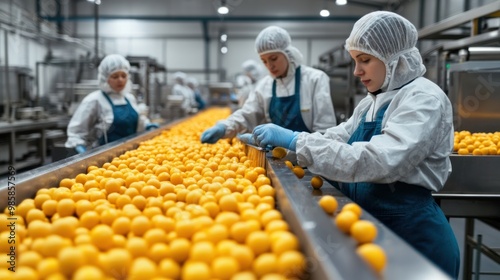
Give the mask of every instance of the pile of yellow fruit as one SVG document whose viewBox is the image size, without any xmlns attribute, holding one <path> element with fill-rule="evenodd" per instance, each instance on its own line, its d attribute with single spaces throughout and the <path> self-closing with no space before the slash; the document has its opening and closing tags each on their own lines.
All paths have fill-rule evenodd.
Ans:
<svg viewBox="0 0 500 280">
<path fill-rule="evenodd" d="M 464 130 L 462 131 L 455 131 L 454 136 L 454 152 L 455 152 L 461 155 L 500 155 L 500 132 L 488 133 L 472 133 L 469 131 Z"/>
<path fill-rule="evenodd" d="M 301 277 L 305 269 L 305 256 L 299 251 L 299 240 L 289 229 L 280 212 L 275 209 L 275 192 L 264 168 L 256 166 L 245 154 L 243 145 L 240 141 L 222 140 L 213 145 L 200 143 L 200 133 L 230 113 L 229 109 L 209 109 L 165 131 L 160 135 L 144 142 L 135 150 L 129 151 L 100 166 L 89 166 L 86 173 L 79 174 L 74 178 L 61 179 L 60 185 L 40 189 L 33 199 L 25 199 L 16 208 L 17 227 L 15 237 L 17 263 L 15 274 L 8 270 L 9 234 L 7 209 L 0 216 L 0 279 L 73 279 L 77 280 L 100 279 L 234 279 L 284 279 Z"/>
<path fill-rule="evenodd" d="M 356 253 L 374 270 L 379 273 L 385 268 L 387 261 L 384 249 L 376 244 L 372 243 L 375 239 L 377 235 L 377 227 L 370 221 L 361 219 L 362 211 L 361 207 L 355 203 L 351 202 L 344 205 L 339 213 L 336 214 L 335 219 L 335 223 L 339 230 L 351 236 L 357 243 Z M 318 203 L 326 213 L 332 215 L 336 212 L 338 205 L 337 199 L 330 195 L 323 195 Z"/>
</svg>

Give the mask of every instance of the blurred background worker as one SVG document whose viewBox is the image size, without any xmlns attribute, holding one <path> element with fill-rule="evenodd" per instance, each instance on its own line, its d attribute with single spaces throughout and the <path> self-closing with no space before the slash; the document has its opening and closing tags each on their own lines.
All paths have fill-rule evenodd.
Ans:
<svg viewBox="0 0 500 280">
<path fill-rule="evenodd" d="M 291 130 L 312 132 L 316 131 L 323 132 L 328 128 L 336 125 L 336 119 L 330 95 L 329 78 L 324 72 L 301 64 L 302 55 L 296 48 L 291 45 L 291 38 L 287 31 L 277 26 L 270 26 L 261 31 L 255 41 L 256 50 L 270 74 L 260 81 L 241 109 L 237 110 L 225 120 L 220 121 L 214 126 L 203 132 L 200 140 L 204 143 L 214 143 L 223 138 L 231 138 L 240 133 L 249 132 L 257 125 L 265 123 L 273 123 Z M 251 137 L 250 133 L 242 136 L 242 138 Z"/>
<path fill-rule="evenodd" d="M 131 85 L 129 78 L 130 64 L 123 56 L 116 54 L 112 54 L 105 57 L 101 62 L 98 69 L 99 90 L 92 92 L 85 97 L 73 115 L 69 123 L 67 130 L 68 139 L 65 144 L 65 148 L 74 148 L 79 153 L 85 152 L 89 148 L 91 148 L 108 143 L 147 129 L 157 128 L 159 124 L 151 123 L 145 114 L 141 114 L 136 99 L 132 93 L 130 93 Z"/>
<path fill-rule="evenodd" d="M 185 114 L 189 114 L 197 112 L 197 105 L 194 91 L 189 87 L 187 85 L 187 75 L 183 72 L 178 71 L 173 74 L 174 84 L 172 90 L 173 95 L 183 96 L 183 101 L 181 106 Z"/>
<path fill-rule="evenodd" d="M 250 59 L 243 62 L 242 67 L 243 71 L 243 75 L 237 76 L 236 81 L 236 85 L 238 89 L 238 96 L 237 94 L 239 108 L 241 108 L 248 97 L 251 91 L 255 89 L 258 82 L 260 80 L 267 75 L 267 74 L 263 66 L 254 60 Z"/>
<path fill-rule="evenodd" d="M 187 82 L 187 86 L 193 91 L 196 104 L 196 108 L 199 110 L 203 110 L 206 106 L 206 104 L 203 98 L 199 87 L 199 83 L 197 79 L 193 77 L 188 77 L 186 81 Z"/>
</svg>

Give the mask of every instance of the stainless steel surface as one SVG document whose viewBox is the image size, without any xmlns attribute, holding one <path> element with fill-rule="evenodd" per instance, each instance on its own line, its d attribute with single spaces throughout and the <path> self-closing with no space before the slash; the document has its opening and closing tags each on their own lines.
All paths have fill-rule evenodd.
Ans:
<svg viewBox="0 0 500 280">
<path fill-rule="evenodd" d="M 10 105 L 15 104 L 19 104 L 23 103 L 26 104 L 34 99 L 32 95 L 33 90 L 33 86 L 31 74 L 31 69 L 24 67 L 7 67 L 7 71 L 5 67 L 0 67 L 0 104 L 6 104 L 7 106 L 7 101 L 9 101 Z"/>
<path fill-rule="evenodd" d="M 268 158 L 268 174 L 271 179 L 276 190 L 277 199 L 280 210 L 294 232 L 300 239 L 303 251 L 306 253 L 310 270 L 308 272 L 309 279 L 388 279 L 404 279 L 408 280 L 435 279 L 450 279 L 448 276 L 374 218 L 370 214 L 365 212 L 361 218 L 372 221 L 377 225 L 378 234 L 375 243 L 383 247 L 387 255 L 387 265 L 382 275 L 377 275 L 365 265 L 355 252 L 356 246 L 355 242 L 351 237 L 340 232 L 334 224 L 334 217 L 326 214 L 317 204 L 322 195 L 329 194 L 335 196 L 339 204 L 339 208 L 351 201 L 332 186 L 326 182 L 320 190 L 314 190 L 310 185 L 311 174 L 306 170 L 306 176 L 299 180 L 282 161 Z"/>
<path fill-rule="evenodd" d="M 500 106 L 500 82 L 500 61 L 470 61 L 468 62 L 451 64 L 449 68 L 449 90 L 448 95 L 454 107 L 454 121 L 455 131 L 468 130 L 472 132 L 491 132 L 500 131 L 500 113 L 498 109 Z"/>
<path fill-rule="evenodd" d="M 500 194 L 500 173 L 498 169 L 500 165 L 500 156 L 489 155 L 485 156 L 461 155 L 451 154 L 450 158 L 452 165 L 452 172 L 443 189 L 437 194 L 444 195 L 449 194 L 480 195 L 498 197 Z"/>
<path fill-rule="evenodd" d="M 492 31 L 486 32 L 475 36 L 463 38 L 458 39 L 454 41 L 445 43 L 442 44 L 442 50 L 454 50 L 472 46 L 481 46 L 488 45 L 494 43 L 498 43 L 500 37 L 500 33 L 497 29 Z"/>
<path fill-rule="evenodd" d="M 496 2 L 489 4 L 473 9 L 466 11 L 441 21 L 433 25 L 428 26 L 419 30 L 418 35 L 419 39 L 439 39 L 443 38 L 442 32 L 449 30 L 460 25 L 468 23 L 473 20 L 478 18 L 487 16 L 492 14 L 500 10 L 500 2 L 496 0 Z"/>
</svg>

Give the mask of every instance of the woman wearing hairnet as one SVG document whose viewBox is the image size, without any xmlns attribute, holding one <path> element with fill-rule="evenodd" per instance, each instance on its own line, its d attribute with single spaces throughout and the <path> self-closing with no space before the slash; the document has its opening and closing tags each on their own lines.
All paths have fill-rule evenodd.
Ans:
<svg viewBox="0 0 500 280">
<path fill-rule="evenodd" d="M 196 104 L 196 108 L 199 110 L 202 110 L 206 107 L 205 102 L 202 97 L 202 95 L 199 88 L 199 83 L 197 79 L 193 77 L 188 77 L 186 81 L 188 87 L 193 91 Z"/>
<path fill-rule="evenodd" d="M 298 164 L 307 167 L 311 172 L 339 182 L 341 191 L 361 206 L 454 278 L 458 276 L 460 260 L 458 245 L 452 230 L 442 211 L 432 198 L 431 192 L 441 190 L 451 171 L 451 164 L 448 156 L 452 150 L 454 133 L 451 103 L 443 91 L 434 83 L 423 77 L 425 70 L 419 51 L 415 46 L 417 41 L 417 30 L 409 21 L 394 13 L 378 11 L 366 15 L 356 22 L 345 46 L 355 63 L 354 75 L 358 76 L 369 92 L 355 109 L 351 118 L 337 126 L 329 129 L 324 134 L 299 132 L 268 124 L 255 127 L 253 132 L 255 141 L 261 146 L 280 146 L 296 151 Z"/>
<path fill-rule="evenodd" d="M 68 138 L 65 144 L 66 148 L 75 148 L 78 153 L 86 152 L 87 148 L 91 148 L 120 139 L 146 129 L 157 128 L 158 124 L 150 123 L 149 119 L 138 110 L 136 99 L 130 92 L 131 84 L 129 77 L 130 64 L 123 56 L 116 54 L 112 54 L 105 57 L 101 62 L 98 68 L 98 79 L 100 89 L 89 94 L 84 98 L 71 119 L 67 129 Z"/>
<path fill-rule="evenodd" d="M 203 132 L 200 140 L 204 143 L 215 143 L 221 138 L 230 138 L 235 136 L 239 133 L 249 132 L 256 126 L 263 123 L 273 123 L 292 130 L 312 132 L 317 131 L 323 132 L 328 128 L 337 124 L 330 95 L 329 78 L 324 72 L 301 64 L 301 53 L 291 45 L 291 39 L 286 30 L 276 26 L 270 26 L 261 31 L 255 41 L 256 49 L 262 61 L 269 71 L 270 75 L 265 77 L 260 81 L 243 106 L 225 120 L 220 121 L 213 127 Z M 250 139 L 251 134 L 243 134 L 240 139 L 246 141 Z"/>
<path fill-rule="evenodd" d="M 266 75 L 262 66 L 254 60 L 250 59 L 243 62 L 242 67 L 243 71 L 243 75 L 238 76 L 236 79 L 236 84 L 238 88 L 238 106 L 241 108 L 247 99 L 250 94 L 255 88 L 259 80 Z"/>
<path fill-rule="evenodd" d="M 183 96 L 183 101 L 181 107 L 184 111 L 187 114 L 196 112 L 197 105 L 194 91 L 187 85 L 187 81 L 188 77 L 187 77 L 186 73 L 178 71 L 173 74 L 174 84 L 172 90 L 173 95 Z"/>
</svg>

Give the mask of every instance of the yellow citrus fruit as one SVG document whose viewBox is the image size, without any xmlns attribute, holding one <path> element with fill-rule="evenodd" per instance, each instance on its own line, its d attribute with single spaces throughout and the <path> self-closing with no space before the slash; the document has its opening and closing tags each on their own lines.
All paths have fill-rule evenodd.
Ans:
<svg viewBox="0 0 500 280">
<path fill-rule="evenodd" d="M 357 221 L 351 226 L 350 231 L 351 236 L 359 243 L 361 244 L 370 242 L 374 241 L 377 235 L 377 229 L 375 225 L 370 221 L 364 220 L 361 220 Z"/>
<path fill-rule="evenodd" d="M 353 212 L 360 218 L 362 214 L 362 208 L 357 204 L 353 202 L 345 204 L 342 208 L 342 211 L 347 210 L 349 210 Z"/>
<path fill-rule="evenodd" d="M 313 176 L 310 181 L 311 185 L 314 189 L 320 189 L 322 187 L 323 183 L 323 179 L 319 176 Z"/>
<path fill-rule="evenodd" d="M 306 262 L 304 255 L 297 251 L 287 251 L 283 253 L 278 257 L 278 269 L 279 273 L 289 278 L 296 278 L 300 279 L 300 278 L 305 270 Z"/>
<path fill-rule="evenodd" d="M 211 279 L 211 271 L 209 265 L 203 262 L 193 262 L 195 261 L 187 263 L 183 266 L 182 271 L 182 279 L 187 280 L 206 280 Z"/>
<path fill-rule="evenodd" d="M 337 209 L 338 205 L 336 198 L 330 195 L 326 195 L 322 196 L 318 203 L 325 212 L 329 214 L 333 214 Z"/>
<path fill-rule="evenodd" d="M 381 272 L 386 265 L 387 261 L 386 255 L 383 249 L 378 245 L 371 243 L 361 244 L 356 250 L 356 253 L 361 256 L 361 258 L 365 260 L 368 264 L 371 267 L 377 272 Z"/>
<path fill-rule="evenodd" d="M 60 266 L 60 271 L 65 275 L 69 277 L 79 268 L 85 264 L 85 257 L 83 253 L 78 249 L 74 247 L 67 247 L 60 250 L 58 255 L 58 259 Z"/>
<path fill-rule="evenodd" d="M 106 250 L 110 249 L 113 245 L 111 241 L 114 233 L 112 229 L 107 225 L 100 224 L 93 228 L 90 233 L 91 239 L 93 244 L 98 248 L 102 250 Z"/>
<path fill-rule="evenodd" d="M 188 258 L 191 246 L 191 244 L 189 240 L 185 238 L 176 238 L 170 242 L 170 252 L 173 259 L 179 263 L 183 262 Z"/>
<path fill-rule="evenodd" d="M 191 248 L 190 250 L 189 257 L 190 260 L 195 261 L 206 262 L 204 263 L 210 264 L 212 261 L 216 256 L 216 250 L 214 246 L 211 242 L 207 241 L 199 241 L 201 242 L 194 243 Z"/>
<path fill-rule="evenodd" d="M 292 162 L 287 160 L 286 159 L 285 164 L 288 168 L 293 169 L 294 166 Z"/>
<path fill-rule="evenodd" d="M 181 273 L 181 268 L 179 264 L 173 260 L 169 258 L 168 258 L 161 260 L 161 261 L 158 267 L 158 276 L 167 278 L 168 279 L 179 279 L 179 277 Z"/>
<path fill-rule="evenodd" d="M 127 239 L 125 247 L 130 254 L 131 254 L 133 258 L 143 257 L 147 257 L 148 255 L 148 245 L 146 241 L 142 238 L 138 237 L 131 237 Z"/>
<path fill-rule="evenodd" d="M 289 251 L 298 250 L 299 248 L 299 242 L 297 237 L 291 233 L 286 231 L 280 232 L 276 231 L 271 237 L 271 242 L 272 252 L 278 256 L 283 253 Z"/>
<path fill-rule="evenodd" d="M 143 257 L 139 257 L 139 258 L 134 259 L 130 268 L 128 277 L 127 279 L 133 280 L 152 279 L 156 277 L 157 271 L 157 267 L 155 263 L 151 260 L 147 258 Z"/>
<path fill-rule="evenodd" d="M 58 258 L 51 257 L 49 258 L 45 258 L 40 261 L 37 266 L 37 271 L 41 279 L 45 279 L 49 276 L 60 272 L 60 265 L 57 259 Z"/>
<path fill-rule="evenodd" d="M 252 267 L 253 268 L 253 272 L 255 272 L 258 277 L 261 277 L 267 274 L 273 273 L 277 273 L 278 272 L 278 268 L 277 266 L 278 260 L 276 255 L 271 253 L 264 253 L 260 255 L 254 260 Z"/>
<path fill-rule="evenodd" d="M 304 169 L 303 168 L 299 166 L 294 166 L 292 170 L 295 175 L 300 179 L 304 177 L 305 173 Z"/>
<path fill-rule="evenodd" d="M 231 257 L 227 256 L 221 256 L 214 259 L 211 264 L 213 276 L 218 279 L 230 279 L 232 275 L 236 274 L 240 269 L 239 264 L 237 260 Z"/>
<path fill-rule="evenodd" d="M 86 265 L 88 266 L 83 266 L 79 268 L 78 269 L 74 274 L 72 279 L 75 280 L 99 279 L 102 279 L 104 276 L 103 272 L 98 268 L 94 266 L 92 266 Z"/>
<path fill-rule="evenodd" d="M 271 247 L 271 242 L 269 237 L 266 232 L 260 231 L 254 231 L 256 232 L 251 232 L 247 237 L 245 242 L 248 247 L 253 251 L 255 255 L 259 255 L 266 252 L 270 252 L 269 251 Z"/>
<path fill-rule="evenodd" d="M 280 159 L 284 158 L 287 154 L 287 152 L 285 148 L 281 147 L 275 147 L 272 151 L 272 157 L 279 159 Z"/>
<path fill-rule="evenodd" d="M 239 264 L 239 266 L 241 270 L 246 270 L 251 269 L 251 266 L 254 260 L 254 256 L 255 256 L 252 250 L 248 247 L 244 245 L 236 245 L 231 248 L 230 252 L 230 256 L 234 258 Z"/>
<path fill-rule="evenodd" d="M 335 218 L 335 223 L 338 228 L 343 232 L 349 234 L 351 226 L 357 221 L 359 220 L 358 216 L 353 211 L 349 210 L 342 210 Z"/>
</svg>

